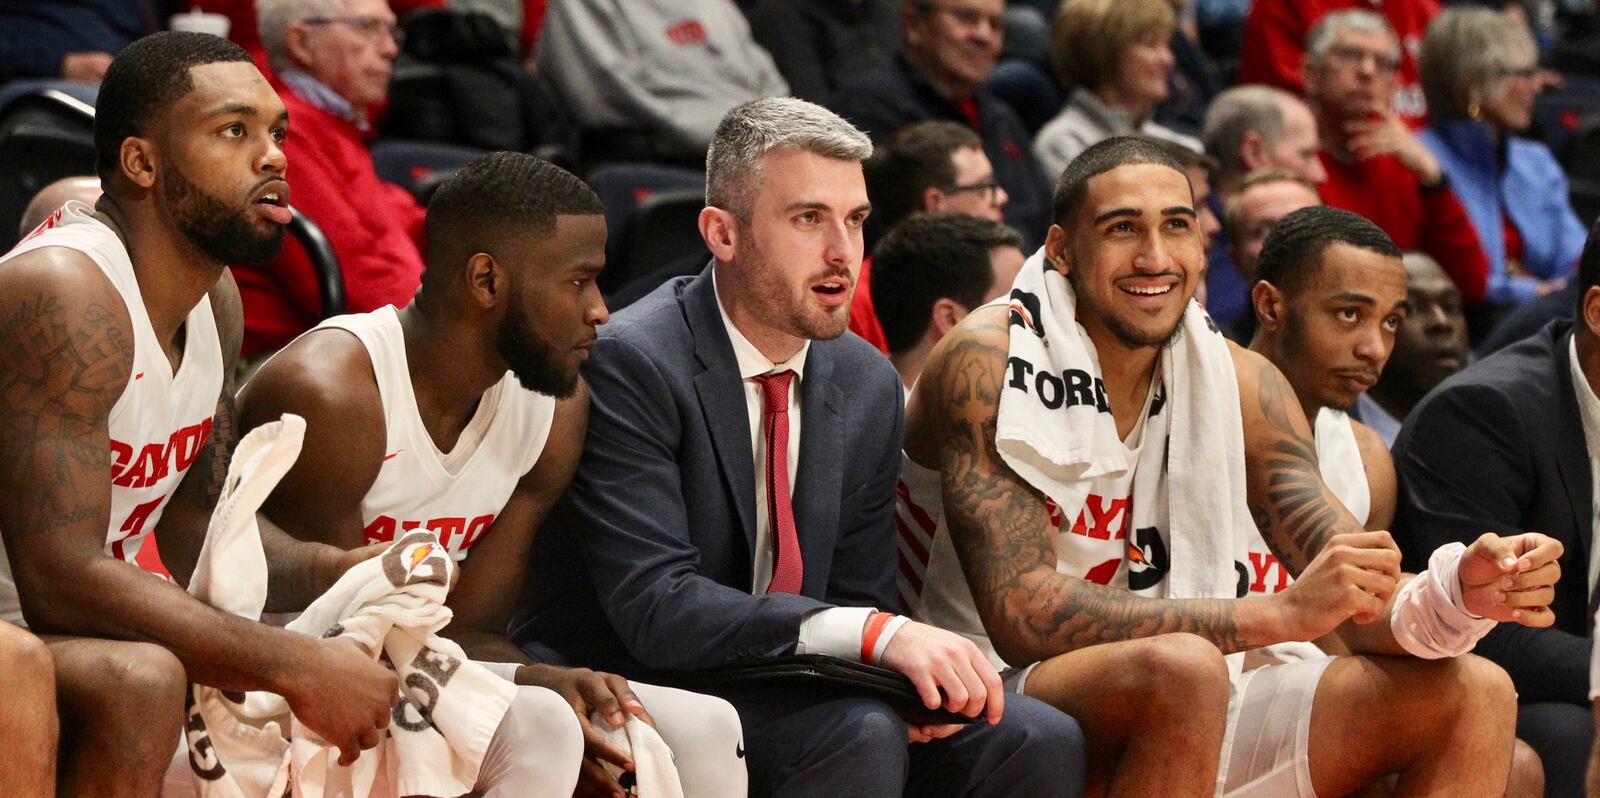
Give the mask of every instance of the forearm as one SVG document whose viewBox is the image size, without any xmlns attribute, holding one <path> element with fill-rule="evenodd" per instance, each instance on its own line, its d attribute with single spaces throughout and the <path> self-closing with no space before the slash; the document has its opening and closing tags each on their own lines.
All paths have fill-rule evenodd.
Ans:
<svg viewBox="0 0 1600 798">
<path fill-rule="evenodd" d="M 314 642 L 314 638 L 261 624 L 208 607 L 174 585 L 143 572 L 131 565 L 98 555 L 72 566 L 70 579 L 64 578 L 68 570 L 44 576 L 58 586 L 52 589 L 36 584 L 23 585 L 23 595 L 38 597 L 25 602 L 24 612 L 35 632 L 150 642 L 171 650 L 184 665 L 191 681 L 231 691 L 263 690 L 282 693 L 299 660 L 298 649 Z"/>
<path fill-rule="evenodd" d="M 1032 662 L 1093 645 L 1180 632 L 1198 635 L 1214 643 L 1225 655 L 1291 639 L 1271 598 L 1257 597 L 1237 599 L 1162 599 L 1139 596 L 1121 588 L 1104 586 L 1053 573 L 1024 580 L 1022 588 L 1005 595 L 1001 600 L 981 609 L 985 625 L 998 652 L 1009 662 Z"/>
<path fill-rule="evenodd" d="M 299 540 L 280 529 L 262 514 L 258 514 L 260 536 L 268 567 L 268 592 L 265 611 L 277 613 L 301 611 L 332 587 L 342 573 L 341 560 L 348 552 L 329 545 Z"/>
</svg>

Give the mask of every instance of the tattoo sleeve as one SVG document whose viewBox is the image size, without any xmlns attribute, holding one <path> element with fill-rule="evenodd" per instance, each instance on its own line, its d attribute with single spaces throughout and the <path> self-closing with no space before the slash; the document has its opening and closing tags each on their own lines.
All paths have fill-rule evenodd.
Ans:
<svg viewBox="0 0 1600 798">
<path fill-rule="evenodd" d="M 1004 376 L 1006 330 L 1001 324 L 967 329 L 945 354 L 936 381 L 943 430 L 939 430 L 943 500 L 947 526 L 986 629 L 1000 654 L 1012 662 L 1034 661 L 1086 646 L 1174 632 L 1190 632 L 1206 638 L 1229 654 L 1261 643 L 1244 640 L 1235 617 L 1236 601 L 1196 599 L 1176 600 L 1146 598 L 1058 573 L 1054 541 L 1044 495 L 1030 486 L 1000 460 L 995 444 L 998 404 Z"/>
<path fill-rule="evenodd" d="M 12 542 L 83 524 L 104 536 L 109 508 L 110 455 L 105 419 L 132 360 L 132 347 L 110 310 L 92 303 L 84 310 L 68 310 L 57 297 L 42 292 L 15 303 L 0 322 L 0 458 L 0 496 L 12 497 L 0 507 L 0 523 Z"/>
<path fill-rule="evenodd" d="M 1256 403 L 1263 423 L 1247 424 L 1247 451 L 1249 478 L 1250 510 L 1263 539 L 1296 577 L 1335 534 L 1362 531 L 1350 516 L 1339 511 L 1340 506 L 1323 483 L 1308 423 L 1303 418 L 1297 426 L 1290 414 L 1298 416 L 1300 404 L 1289 383 L 1275 367 L 1265 363 L 1258 374 Z"/>
</svg>

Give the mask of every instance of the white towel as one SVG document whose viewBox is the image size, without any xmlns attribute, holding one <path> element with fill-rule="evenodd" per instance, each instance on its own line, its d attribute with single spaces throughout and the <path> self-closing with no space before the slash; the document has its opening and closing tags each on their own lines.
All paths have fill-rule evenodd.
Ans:
<svg viewBox="0 0 1600 798">
<path fill-rule="evenodd" d="M 635 769 L 631 777 L 612 763 L 603 763 L 606 770 L 628 791 L 628 795 L 638 798 L 685 798 L 671 750 L 657 730 L 631 714 L 622 727 L 611 727 L 596 710 L 590 717 L 591 725 L 601 733 L 607 743 L 629 755 L 633 760 Z"/>
<path fill-rule="evenodd" d="M 334 795 L 462 795 L 473 789 L 486 748 L 515 694 L 515 686 L 472 662 L 455 643 L 435 635 L 452 617 L 444 602 L 454 564 L 432 533 L 417 531 L 401 537 L 381 555 L 355 566 L 287 628 L 319 637 L 346 635 L 385 660 L 401 679 L 399 699 L 383 741 L 347 768 L 337 765 L 338 751 L 295 721 L 281 696 L 251 692 L 238 701 L 213 688 L 192 684 L 186 737 L 202 795 L 249 798 Z M 226 611 L 256 620 L 266 599 L 267 572 L 255 512 L 297 458 L 306 426 L 302 418 L 286 414 L 282 419 L 254 430 L 238 445 L 220 503 L 213 517 L 189 591 L 196 597 Z"/>
<path fill-rule="evenodd" d="M 1132 467 L 1110 411 L 1099 402 L 1103 386 L 1089 391 L 1097 400 L 1084 403 L 1071 397 L 1072 377 L 1082 386 L 1085 373 L 1100 387 L 1101 373 L 1091 339 L 1076 321 L 1074 292 L 1066 278 L 1048 263 L 1041 248 L 1023 265 L 1009 297 L 1011 320 L 1006 378 L 998 408 L 997 448 L 1003 460 L 1028 483 L 1054 500 L 1067 520 L 1080 515 L 1093 479 L 1118 474 Z M 1240 582 L 1235 562 L 1244 562 L 1247 543 L 1256 531 L 1247 507 L 1240 397 L 1231 354 L 1215 323 L 1192 300 L 1183 317 L 1181 336 L 1160 354 L 1159 365 L 1171 415 L 1167 454 L 1170 569 L 1166 590 L 1169 598 L 1236 598 Z M 1030 366 L 1033 374 L 1050 373 L 1064 390 L 1055 392 L 1049 379 L 1042 391 L 1037 375 L 1017 388 L 1012 379 Z"/>
</svg>

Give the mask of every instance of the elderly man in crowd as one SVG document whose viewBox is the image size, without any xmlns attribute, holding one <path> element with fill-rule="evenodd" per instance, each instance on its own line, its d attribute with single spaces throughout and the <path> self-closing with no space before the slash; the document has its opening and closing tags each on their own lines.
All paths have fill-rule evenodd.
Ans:
<svg viewBox="0 0 1600 798">
<path fill-rule="evenodd" d="M 261 39 L 277 78 L 275 86 L 293 121 L 283 147 L 294 166 L 292 204 L 325 232 L 339 261 L 349 311 L 365 312 L 390 304 L 405 305 L 420 282 L 423 210 L 406 190 L 378 179 L 367 146 L 371 113 L 386 102 L 392 62 L 399 51 L 397 20 L 385 0 L 261 0 L 257 4 Z M 234 269 L 246 313 L 243 351 L 248 356 L 277 349 L 329 313 L 320 303 L 316 274 L 304 249 L 291 241 L 269 266 Z"/>
</svg>

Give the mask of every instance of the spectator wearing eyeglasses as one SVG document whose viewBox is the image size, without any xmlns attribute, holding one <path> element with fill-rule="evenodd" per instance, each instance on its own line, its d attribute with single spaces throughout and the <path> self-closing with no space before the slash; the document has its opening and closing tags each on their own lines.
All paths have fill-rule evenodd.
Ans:
<svg viewBox="0 0 1600 798">
<path fill-rule="evenodd" d="M 1417 56 L 1425 29 L 1441 8 L 1437 0 L 1253 0 L 1245 27 L 1237 83 L 1241 85 L 1261 83 L 1300 94 L 1306 90 L 1301 68 L 1304 59 L 1306 38 L 1311 29 L 1328 14 L 1351 9 L 1371 10 L 1386 21 L 1400 43 L 1395 64 L 1395 78 L 1391 92 L 1393 104 L 1399 115 L 1415 129 L 1425 123 L 1427 110 L 1420 82 Z"/>
<path fill-rule="evenodd" d="M 1303 69 L 1306 98 L 1317 119 L 1322 163 L 1327 175 L 1319 190 L 1325 204 L 1355 212 L 1377 224 L 1402 250 L 1423 250 L 1444 266 L 1469 306 L 1479 305 L 1485 296 L 1489 267 L 1477 235 L 1440 164 L 1394 110 L 1395 79 L 1401 52 L 1400 42 L 1384 18 L 1369 11 L 1352 10 L 1329 13 L 1308 34 Z"/>
<path fill-rule="evenodd" d="M 1569 278 L 1585 244 L 1586 230 L 1570 204 L 1566 175 L 1546 145 L 1514 134 L 1529 125 L 1537 89 L 1537 50 L 1525 24 L 1492 10 L 1463 8 L 1444 11 L 1429 28 L 1422 50 L 1421 75 L 1431 114 L 1430 125 L 1419 136 L 1447 175 L 1474 226 L 1490 266 L 1487 300 L 1496 313 L 1559 288 Z"/>
<path fill-rule="evenodd" d="M 386 102 L 392 64 L 400 45 L 395 16 L 385 0 L 257 0 L 260 38 L 276 75 L 274 84 L 291 117 L 284 147 L 290 168 L 291 204 L 323 230 L 338 257 L 349 312 L 367 312 L 391 304 L 404 307 L 420 283 L 424 211 L 408 191 L 377 177 L 368 148 L 371 114 Z M 234 269 L 244 307 L 244 354 L 255 356 L 275 350 L 328 315 L 320 301 L 316 274 L 303 247 L 290 238 L 279 257 L 266 267 Z"/>
<path fill-rule="evenodd" d="M 999 185 L 978 133 L 958 122 L 932 120 L 909 125 L 878 146 L 863 168 L 873 211 L 864 234 L 868 251 L 874 248 L 880 235 L 897 226 L 900 221 L 918 212 L 956 213 L 1001 223 L 1010 195 Z M 864 258 L 849 313 L 849 329 L 888 354 L 888 338 L 876 312 L 871 285 L 872 257 Z"/>
<path fill-rule="evenodd" d="M 978 133 L 997 182 L 1009 199 L 1002 209 L 1006 223 L 1020 231 L 1030 248 L 1040 243 L 1047 228 L 1051 185 L 1033 156 L 1031 139 L 1013 108 L 984 87 L 1002 49 L 1004 0 L 904 0 L 901 6 L 902 54 L 892 66 L 862 73 L 843 83 L 828 105 L 879 143 L 910 124 L 927 120 L 946 120 L 963 124 Z"/>
<path fill-rule="evenodd" d="M 1036 157 L 1050 178 L 1055 179 L 1078 154 L 1097 142 L 1118 135 L 1136 133 L 1177 142 L 1196 152 L 1202 149 L 1199 141 L 1157 124 L 1151 117 L 1156 106 L 1168 96 L 1168 80 L 1176 63 L 1169 43 L 1175 28 L 1175 14 L 1168 0 L 1068 0 L 1059 10 L 1051 27 L 1051 57 L 1063 85 L 1073 87 L 1066 106 L 1040 130 L 1033 147 Z"/>
</svg>

